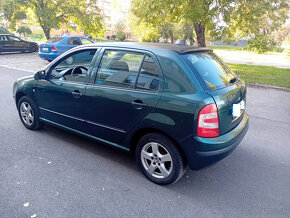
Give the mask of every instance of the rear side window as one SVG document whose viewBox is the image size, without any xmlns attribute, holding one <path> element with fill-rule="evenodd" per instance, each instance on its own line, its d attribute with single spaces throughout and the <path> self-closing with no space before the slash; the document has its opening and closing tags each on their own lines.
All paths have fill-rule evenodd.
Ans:
<svg viewBox="0 0 290 218">
<path fill-rule="evenodd" d="M 224 62 L 214 54 L 211 52 L 195 52 L 197 53 L 185 54 L 184 53 L 183 57 L 202 84 L 205 90 L 210 90 L 208 91 L 220 89 L 231 85 L 230 80 L 234 78 L 236 76 Z"/>
<path fill-rule="evenodd" d="M 138 79 L 136 88 L 150 90 L 154 91 L 159 89 L 159 76 L 157 68 L 155 63 L 151 57 L 147 55 L 146 56 L 142 65 Z"/>
<path fill-rule="evenodd" d="M 138 53 L 127 51 L 122 51 L 106 50 L 103 56 L 97 75 L 96 81 L 95 83 L 104 85 L 121 87 L 126 88 L 134 88 L 139 69 L 143 59 L 144 55 L 140 53 Z"/>
<path fill-rule="evenodd" d="M 54 37 L 50 39 L 46 42 L 49 43 L 55 43 L 60 41 L 64 38 L 60 37 Z"/>
</svg>

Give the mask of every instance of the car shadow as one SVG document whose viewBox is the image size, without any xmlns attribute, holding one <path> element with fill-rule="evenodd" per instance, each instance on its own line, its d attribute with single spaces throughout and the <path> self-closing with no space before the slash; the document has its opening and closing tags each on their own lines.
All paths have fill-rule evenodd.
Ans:
<svg viewBox="0 0 290 218">
<path fill-rule="evenodd" d="M 0 55 L 15 55 L 19 54 L 32 53 L 30 52 L 25 52 L 27 51 L 23 52 L 19 51 L 20 52 L 1 52 Z M 35 51 L 34 53 L 36 53 Z"/>
<path fill-rule="evenodd" d="M 135 162 L 134 154 L 130 152 L 127 152 L 123 150 L 116 147 L 111 146 L 101 142 L 97 142 L 87 137 L 73 133 L 63 129 L 56 127 L 48 125 L 44 125 L 43 129 L 40 131 L 42 131 L 54 138 L 56 138 L 62 141 L 67 142 L 66 145 L 78 147 L 92 153 L 97 156 L 102 156 L 103 158 L 110 159 L 110 160 L 118 162 L 118 164 L 121 164 L 132 170 L 137 171 L 138 171 L 138 169 Z"/>
</svg>

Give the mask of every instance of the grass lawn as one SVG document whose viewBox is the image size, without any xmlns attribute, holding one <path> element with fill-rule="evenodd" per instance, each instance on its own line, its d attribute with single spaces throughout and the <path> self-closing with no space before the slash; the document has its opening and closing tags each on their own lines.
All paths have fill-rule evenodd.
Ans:
<svg viewBox="0 0 290 218">
<path fill-rule="evenodd" d="M 248 83 L 256 83 L 260 84 L 267 85 L 277 86 L 290 88 L 290 69 L 279 68 L 266 66 L 247 65 L 241 64 L 232 64 L 228 63 L 227 65 L 238 75 L 240 75 L 242 79 Z"/>
</svg>

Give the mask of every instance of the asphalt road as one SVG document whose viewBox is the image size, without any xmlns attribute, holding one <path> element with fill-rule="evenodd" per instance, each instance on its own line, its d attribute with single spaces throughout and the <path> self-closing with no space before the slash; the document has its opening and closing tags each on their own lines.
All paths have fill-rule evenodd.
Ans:
<svg viewBox="0 0 290 218">
<path fill-rule="evenodd" d="M 290 217 L 290 92 L 286 92 L 269 89 L 248 88 L 248 100 L 247 109 L 250 119 L 250 127 L 246 136 L 238 148 L 228 157 L 210 168 L 200 171 L 190 171 L 176 184 L 164 187 L 156 185 L 147 180 L 139 171 L 132 155 L 120 151 L 53 127 L 47 126 L 38 131 L 29 131 L 21 124 L 12 96 L 12 84 L 17 78 L 30 74 L 30 72 L 0 67 L 0 196 L 0 218 L 23 218 L 32 216 L 61 218 L 86 217 L 243 217 Z"/>
</svg>

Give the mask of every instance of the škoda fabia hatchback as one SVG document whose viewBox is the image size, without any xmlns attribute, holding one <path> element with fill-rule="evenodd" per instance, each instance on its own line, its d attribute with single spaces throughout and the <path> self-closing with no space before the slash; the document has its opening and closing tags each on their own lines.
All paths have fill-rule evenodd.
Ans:
<svg viewBox="0 0 290 218">
<path fill-rule="evenodd" d="M 141 171 L 149 180 L 162 185 L 174 183 L 182 177 L 187 166 L 193 170 L 201 169 L 209 166 L 224 158 L 236 148 L 248 130 L 248 116 L 245 111 L 246 99 L 246 87 L 244 82 L 237 76 L 209 49 L 165 44 L 135 43 L 106 43 L 81 46 L 67 52 L 57 58 L 42 70 L 33 75 L 19 79 L 14 84 L 13 93 L 21 121 L 26 128 L 33 130 L 40 128 L 43 123 L 50 124 L 76 133 L 111 146 L 135 153 L 137 163 Z"/>
</svg>

